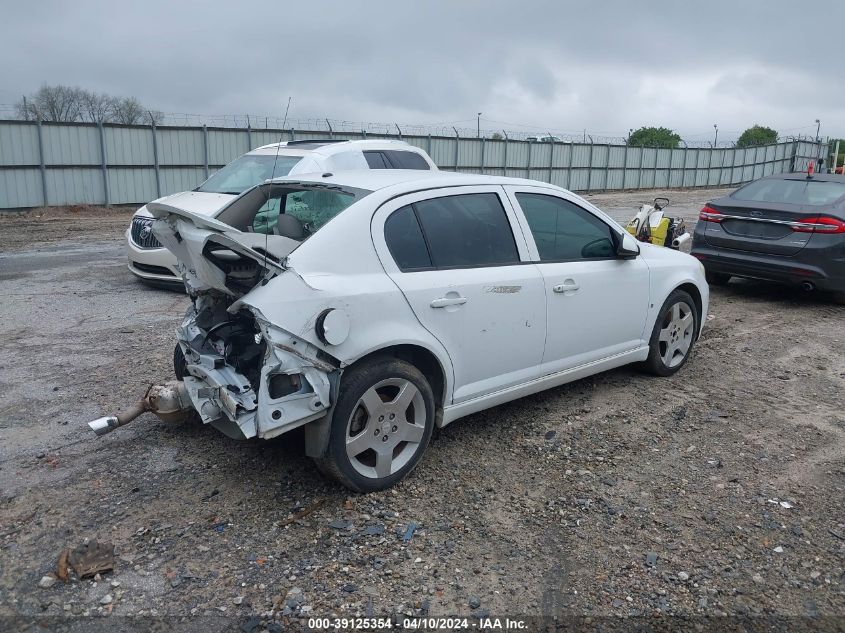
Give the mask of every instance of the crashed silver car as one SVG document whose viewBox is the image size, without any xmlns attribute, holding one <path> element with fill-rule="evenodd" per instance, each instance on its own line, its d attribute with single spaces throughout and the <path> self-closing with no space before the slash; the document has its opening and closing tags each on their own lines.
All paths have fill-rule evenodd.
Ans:
<svg viewBox="0 0 845 633">
<path fill-rule="evenodd" d="M 392 486 L 414 468 L 426 448 L 434 428 L 480 410 L 627 363 L 641 362 L 650 372 L 668 377 L 685 364 L 707 314 L 708 290 L 701 263 L 684 253 L 637 243 L 622 227 L 580 197 L 553 185 L 527 180 L 437 172 L 370 170 L 277 179 L 249 189 L 212 218 L 160 203 L 149 204 L 155 236 L 175 255 L 192 303 L 178 331 L 174 362 L 177 380 L 151 389 L 133 409 L 90 423 L 102 435 L 148 410 L 166 419 L 194 410 L 204 422 L 235 438 L 271 438 L 304 425 L 306 451 L 323 470 L 353 490 L 370 491 Z"/>
</svg>

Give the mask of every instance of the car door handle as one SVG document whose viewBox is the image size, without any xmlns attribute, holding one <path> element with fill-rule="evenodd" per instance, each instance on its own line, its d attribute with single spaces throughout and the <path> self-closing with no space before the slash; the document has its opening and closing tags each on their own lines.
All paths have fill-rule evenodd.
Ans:
<svg viewBox="0 0 845 633">
<path fill-rule="evenodd" d="M 464 305 L 468 300 L 464 297 L 459 296 L 457 297 L 443 297 L 433 300 L 430 304 L 432 308 L 444 308 L 450 306 Z"/>
<path fill-rule="evenodd" d="M 553 291 L 556 293 L 568 293 L 577 291 L 581 286 L 571 279 L 567 279 L 564 283 L 553 286 Z"/>
</svg>

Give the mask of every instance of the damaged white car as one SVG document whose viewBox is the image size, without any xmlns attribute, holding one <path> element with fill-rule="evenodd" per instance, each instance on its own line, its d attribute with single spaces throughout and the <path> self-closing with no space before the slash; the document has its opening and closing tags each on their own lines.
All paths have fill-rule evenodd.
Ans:
<svg viewBox="0 0 845 633">
<path fill-rule="evenodd" d="M 176 336 L 175 369 L 178 380 L 153 389 L 133 409 L 90 423 L 102 435 L 149 409 L 167 420 L 188 409 L 229 436 L 271 438 L 304 425 L 306 450 L 323 471 L 357 492 L 384 489 L 401 480 L 419 462 L 433 431 L 457 418 L 598 372 L 637 361 L 657 375 L 673 375 L 686 361 L 707 315 L 709 292 L 700 263 L 687 254 L 636 242 L 622 227 L 583 199 L 559 187 L 527 180 L 437 172 L 396 170 L 343 172 L 273 180 L 243 193 L 213 219 L 160 203 L 149 204 L 155 236 L 176 255 L 192 304 Z"/>
</svg>

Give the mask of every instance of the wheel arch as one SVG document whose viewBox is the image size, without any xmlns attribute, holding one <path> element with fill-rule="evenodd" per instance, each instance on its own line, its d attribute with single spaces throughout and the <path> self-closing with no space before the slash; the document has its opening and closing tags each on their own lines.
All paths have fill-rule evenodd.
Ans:
<svg viewBox="0 0 845 633">
<path fill-rule="evenodd" d="M 439 427 L 442 419 L 442 411 L 446 401 L 449 384 L 446 371 L 440 359 L 430 350 L 420 345 L 408 343 L 400 343 L 372 350 L 357 359 L 343 370 L 346 371 L 362 362 L 366 362 L 378 357 L 389 357 L 401 359 L 415 366 L 425 377 L 432 389 L 437 407 L 436 420 Z"/>
<path fill-rule="evenodd" d="M 695 333 L 695 339 L 697 340 L 701 331 L 701 323 L 705 317 L 703 313 L 703 303 L 701 294 L 699 289 L 693 282 L 685 282 L 676 287 L 675 290 L 682 290 L 691 296 L 695 304 L 696 311 L 699 318 L 699 323 Z"/>
</svg>

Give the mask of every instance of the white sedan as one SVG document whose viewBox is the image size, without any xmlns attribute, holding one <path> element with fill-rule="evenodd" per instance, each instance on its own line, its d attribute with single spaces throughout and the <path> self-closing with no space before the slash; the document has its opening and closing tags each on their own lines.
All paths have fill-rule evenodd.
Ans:
<svg viewBox="0 0 845 633">
<path fill-rule="evenodd" d="M 206 422 L 235 438 L 272 437 L 305 425 L 306 451 L 324 471 L 354 491 L 372 491 L 392 486 L 410 472 L 420 459 L 434 430 L 468 414 L 634 361 L 653 374 L 669 376 L 684 365 L 703 326 L 710 296 L 701 263 L 687 254 L 635 241 L 622 227 L 582 198 L 556 186 L 529 180 L 405 170 L 350 172 L 281 179 L 250 189 L 212 219 L 160 203 L 149 204 L 154 234 L 175 254 L 193 302 L 177 334 L 175 361 L 180 397 Z"/>
<path fill-rule="evenodd" d="M 262 146 L 241 156 L 216 172 L 194 190 L 173 194 L 157 200 L 202 215 L 214 217 L 216 213 L 244 191 L 272 177 L 347 169 L 408 169 L 437 170 L 436 166 L 426 152 L 403 141 L 391 140 L 355 140 L 318 139 L 283 142 Z M 145 205 L 137 210 L 125 235 L 129 270 L 142 281 L 151 285 L 170 286 L 174 284 L 183 285 L 173 255 L 158 242 L 151 232 L 152 218 Z"/>
</svg>

